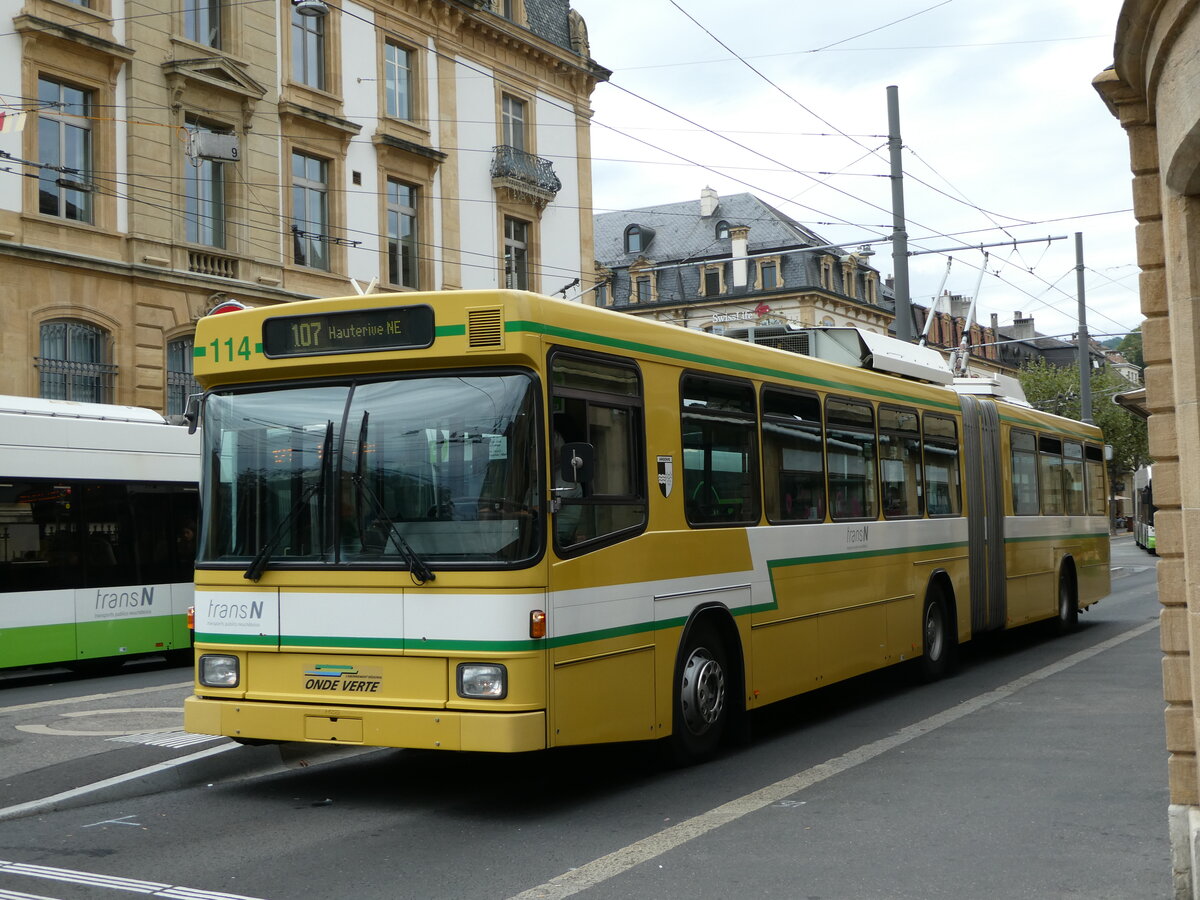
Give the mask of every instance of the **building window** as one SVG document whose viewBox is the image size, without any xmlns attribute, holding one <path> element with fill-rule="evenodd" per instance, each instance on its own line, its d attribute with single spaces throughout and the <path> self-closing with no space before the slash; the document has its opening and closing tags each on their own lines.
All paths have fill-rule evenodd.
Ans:
<svg viewBox="0 0 1200 900">
<path fill-rule="evenodd" d="M 385 75 L 385 111 L 388 116 L 405 120 L 412 120 L 412 96 L 411 92 L 412 78 L 411 55 L 409 50 L 388 41 L 385 45 L 384 71 Z"/>
<path fill-rule="evenodd" d="M 716 239 L 721 240 L 729 239 L 730 235 L 729 230 L 730 227 L 728 221 L 722 220 L 717 223 L 715 230 L 715 235 Z"/>
<path fill-rule="evenodd" d="M 418 288 L 417 221 L 417 187 L 389 177 L 387 184 L 388 279 L 391 284 L 409 288 Z"/>
<path fill-rule="evenodd" d="M 602 282 L 597 284 L 595 290 L 595 306 L 608 306 L 608 286 L 606 282 Z"/>
<path fill-rule="evenodd" d="M 820 286 L 825 289 L 831 291 L 833 290 L 833 257 L 829 256 L 822 256 L 820 260 Z"/>
<path fill-rule="evenodd" d="M 492 0 L 491 5 L 494 12 L 498 15 L 510 21 L 517 22 L 517 6 L 518 0 Z"/>
<path fill-rule="evenodd" d="M 166 414 L 171 415 L 181 415 L 185 412 L 188 397 L 201 391 L 200 386 L 193 376 L 193 358 L 194 338 L 189 336 L 170 341 L 167 347 L 167 391 Z"/>
<path fill-rule="evenodd" d="M 724 293 L 724 265 L 707 265 L 701 267 L 701 295 L 707 297 L 717 296 Z"/>
<path fill-rule="evenodd" d="M 779 277 L 778 279 L 779 268 L 778 261 L 774 259 L 760 261 L 758 266 L 759 270 L 759 290 L 771 290 L 779 287 Z"/>
<path fill-rule="evenodd" d="M 329 254 L 325 240 L 328 228 L 328 161 L 294 151 L 292 155 L 292 224 L 295 264 L 325 270 L 330 268 Z"/>
<path fill-rule="evenodd" d="M 183 8 L 184 22 L 184 36 L 190 40 L 214 48 L 221 48 L 221 0 L 184 0 Z"/>
<path fill-rule="evenodd" d="M 41 166 L 39 177 L 39 212 L 69 220 L 91 223 L 93 219 L 93 206 L 91 197 L 93 168 L 93 137 L 90 117 L 93 103 L 92 93 L 48 78 L 38 78 L 39 115 L 38 134 L 38 161 Z"/>
<path fill-rule="evenodd" d="M 644 274 L 642 275 L 635 275 L 632 277 L 631 292 L 631 302 L 652 302 L 655 298 L 655 286 L 653 274 Z"/>
<path fill-rule="evenodd" d="M 529 290 L 528 246 L 529 240 L 529 223 L 510 217 L 504 217 L 504 285 L 506 289 Z"/>
<path fill-rule="evenodd" d="M 293 7 L 291 24 L 292 42 L 292 76 L 295 81 L 322 90 L 326 88 L 325 27 L 325 16 L 303 16 Z"/>
<path fill-rule="evenodd" d="M 502 144 L 521 151 L 526 151 L 526 105 L 524 101 L 506 94 L 502 98 Z"/>
<path fill-rule="evenodd" d="M 633 224 L 627 227 L 624 235 L 625 253 L 640 253 L 645 251 L 652 241 L 655 233 L 654 229 L 645 226 Z"/>
<path fill-rule="evenodd" d="M 70 320 L 56 320 L 43 323 L 40 329 L 40 355 L 35 361 L 40 373 L 40 394 L 42 398 L 104 403 L 112 402 L 113 380 L 117 368 L 109 362 L 110 344 L 108 333 L 98 327 L 88 323 Z"/>
<path fill-rule="evenodd" d="M 226 188 L 224 174 L 224 164 L 219 161 L 192 156 L 188 158 L 184 173 L 185 225 L 185 238 L 188 242 L 206 245 L 217 248 L 225 247 Z M 188 130 L 194 134 L 213 131 L 197 123 L 189 123 Z"/>
</svg>

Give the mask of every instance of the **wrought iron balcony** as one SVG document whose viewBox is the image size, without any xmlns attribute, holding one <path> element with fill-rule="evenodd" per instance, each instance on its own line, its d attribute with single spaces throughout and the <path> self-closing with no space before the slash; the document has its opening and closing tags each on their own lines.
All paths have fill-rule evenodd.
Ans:
<svg viewBox="0 0 1200 900">
<path fill-rule="evenodd" d="M 553 200 L 562 185 L 554 171 L 550 161 L 508 145 L 495 146 L 491 169 L 493 184 L 496 189 L 508 192 L 517 200 L 531 202 L 541 208 Z"/>
</svg>

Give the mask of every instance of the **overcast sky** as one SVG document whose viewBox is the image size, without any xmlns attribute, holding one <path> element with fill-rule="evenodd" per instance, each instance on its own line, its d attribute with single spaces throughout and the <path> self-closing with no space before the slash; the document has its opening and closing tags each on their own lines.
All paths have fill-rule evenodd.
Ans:
<svg viewBox="0 0 1200 900">
<path fill-rule="evenodd" d="M 1125 135 L 1090 83 L 1109 64 L 1120 0 L 853 0 L 819 3 L 808 0 L 570 0 L 587 22 L 592 57 L 614 73 L 593 95 L 594 204 L 597 212 L 696 199 L 706 185 L 723 194 L 751 192 L 831 240 L 852 245 L 888 236 L 893 226 L 887 138 L 887 85 L 898 86 L 910 251 L 1029 239 L 1041 242 L 991 248 L 979 292 L 980 319 L 1011 323 L 1015 310 L 1034 317 L 1038 332 L 1055 335 L 1076 331 L 1075 231 L 1083 234 L 1089 333 L 1125 332 L 1140 323 L 1128 153 Z M 946 271 L 946 255 L 928 254 L 909 259 L 913 302 L 930 303 Z M 975 295 L 984 253 L 974 249 L 955 252 L 945 291 Z M 872 261 L 885 276 L 893 272 L 890 245 L 883 244 Z"/>
</svg>

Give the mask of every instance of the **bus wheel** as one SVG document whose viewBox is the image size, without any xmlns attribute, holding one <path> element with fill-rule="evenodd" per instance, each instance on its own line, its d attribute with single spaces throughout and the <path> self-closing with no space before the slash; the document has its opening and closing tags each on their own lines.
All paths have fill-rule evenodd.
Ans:
<svg viewBox="0 0 1200 900">
<path fill-rule="evenodd" d="M 927 595 L 922 616 L 923 653 L 920 662 L 920 669 L 923 680 L 932 681 L 939 679 L 946 674 L 951 650 L 948 629 L 948 620 L 945 604 L 940 592 L 934 590 Z"/>
<path fill-rule="evenodd" d="M 1061 635 L 1069 633 L 1077 628 L 1079 612 L 1078 602 L 1072 578 L 1065 571 L 1060 577 L 1058 595 L 1057 633 Z"/>
<path fill-rule="evenodd" d="M 701 624 L 692 629 L 681 657 L 676 675 L 676 690 L 672 740 L 673 756 L 677 762 L 686 764 L 700 761 L 712 755 L 721 738 L 728 720 L 726 664 L 725 648 L 715 630 L 709 626 Z"/>
</svg>

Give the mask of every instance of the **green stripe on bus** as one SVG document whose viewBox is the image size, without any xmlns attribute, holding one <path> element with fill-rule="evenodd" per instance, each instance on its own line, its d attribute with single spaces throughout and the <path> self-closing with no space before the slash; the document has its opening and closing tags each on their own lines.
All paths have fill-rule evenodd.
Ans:
<svg viewBox="0 0 1200 900">
<path fill-rule="evenodd" d="M 526 332 L 547 336 L 581 341 L 612 348 L 643 353 L 672 360 L 722 368 L 747 374 L 774 378 L 828 389 L 847 390 L 844 382 L 812 377 L 763 366 L 736 362 L 689 352 L 672 350 L 654 345 L 639 343 L 605 335 L 598 335 L 534 322 L 517 320 L 504 323 L 506 332 Z M 946 403 L 896 392 L 855 386 L 852 392 L 893 400 L 898 400 L 951 411 L 961 411 L 957 403 Z"/>
<path fill-rule="evenodd" d="M 1005 537 L 1005 543 L 1019 543 L 1043 541 L 1084 540 L 1090 539 L 1109 538 L 1108 531 L 1103 532 L 1085 533 L 1055 534 L 1015 537 Z"/>
</svg>

